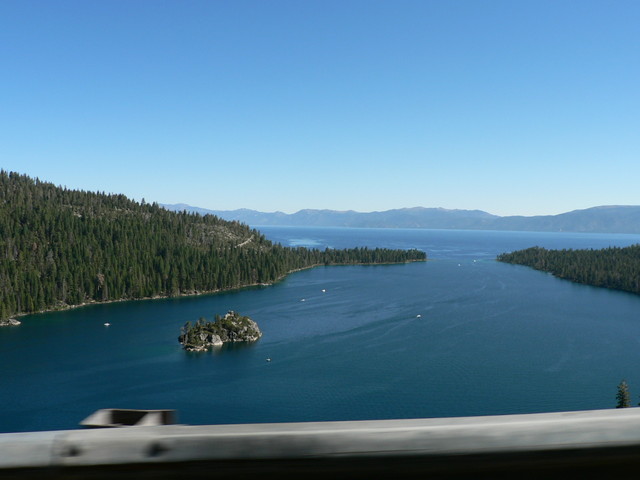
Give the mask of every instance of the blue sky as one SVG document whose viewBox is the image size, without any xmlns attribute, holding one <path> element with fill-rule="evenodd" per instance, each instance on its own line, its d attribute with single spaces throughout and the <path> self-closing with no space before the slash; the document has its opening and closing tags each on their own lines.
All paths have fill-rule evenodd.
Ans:
<svg viewBox="0 0 640 480">
<path fill-rule="evenodd" d="M 137 200 L 187 204 L 214 209 L 250 208 L 265 211 L 293 212 L 303 208 L 369 211 L 418 206 L 484 210 L 499 215 L 553 214 L 604 204 L 640 204 L 640 2 L 575 0 L 319 1 L 3 0 L 0 4 L 0 167 L 76 189 L 122 193 Z"/>
</svg>

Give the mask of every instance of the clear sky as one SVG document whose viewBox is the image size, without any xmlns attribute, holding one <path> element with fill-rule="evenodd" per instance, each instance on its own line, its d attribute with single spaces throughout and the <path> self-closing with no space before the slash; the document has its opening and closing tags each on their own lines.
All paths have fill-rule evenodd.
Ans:
<svg viewBox="0 0 640 480">
<path fill-rule="evenodd" d="M 76 189 L 122 193 L 136 200 L 178 203 L 223 210 L 241 208 L 290 213 L 305 208 L 368 211 L 417 206 L 483 210 L 500 215 L 552 214 L 599 205 L 640 203 L 640 1 L 540 0 L 416 0 L 169 1 L 157 0 L 1 0 L 0 5 L 0 167 Z"/>
</svg>

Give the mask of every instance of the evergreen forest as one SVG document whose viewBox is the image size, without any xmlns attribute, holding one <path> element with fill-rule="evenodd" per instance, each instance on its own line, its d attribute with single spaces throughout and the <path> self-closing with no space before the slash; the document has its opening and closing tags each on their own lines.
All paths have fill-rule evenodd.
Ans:
<svg viewBox="0 0 640 480">
<path fill-rule="evenodd" d="M 321 265 L 396 263 L 426 260 L 426 253 L 416 250 L 403 250 L 356 248 L 346 250 L 293 248 L 273 243 L 258 231 L 238 222 L 226 221 L 212 215 L 167 211 L 156 203 L 136 202 L 123 195 L 72 190 L 20 174 L 1 170 L 0 175 L 0 320 L 23 314 L 59 309 L 95 302 L 174 296 L 218 291 L 259 284 L 269 284 L 296 270 Z"/>
<path fill-rule="evenodd" d="M 611 247 L 604 249 L 576 249 L 550 250 L 539 247 L 534 247 L 509 253 L 504 253 L 498 256 L 496 260 L 508 263 L 523 265 L 542 271 L 548 272 L 559 278 L 566 279 L 579 283 L 640 294 L 640 245 L 634 245 L 627 247 Z"/>
</svg>

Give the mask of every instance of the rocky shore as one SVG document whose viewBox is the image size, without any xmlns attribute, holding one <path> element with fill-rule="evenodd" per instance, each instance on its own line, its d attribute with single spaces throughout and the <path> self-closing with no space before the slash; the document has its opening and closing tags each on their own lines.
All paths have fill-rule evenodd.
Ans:
<svg viewBox="0 0 640 480">
<path fill-rule="evenodd" d="M 15 319 L 8 319 L 4 320 L 0 320 L 0 327 L 5 326 L 16 326 L 21 324 L 21 322 Z"/>
</svg>

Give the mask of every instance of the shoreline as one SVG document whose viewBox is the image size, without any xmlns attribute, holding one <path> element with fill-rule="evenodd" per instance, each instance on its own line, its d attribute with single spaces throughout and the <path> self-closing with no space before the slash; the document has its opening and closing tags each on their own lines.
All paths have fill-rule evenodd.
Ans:
<svg viewBox="0 0 640 480">
<path fill-rule="evenodd" d="M 14 318 L 10 318 L 5 320 L 0 320 L 0 327 L 9 326 L 17 326 L 21 324 L 22 323 Z"/>
<path fill-rule="evenodd" d="M 16 318 L 47 313 L 60 312 L 95 305 L 107 304 L 131 301 L 136 301 L 166 299 L 210 295 L 255 287 L 266 287 L 271 286 L 281 281 L 291 274 L 323 266 L 333 267 L 336 266 L 367 266 L 394 265 L 423 262 L 427 262 L 427 259 L 396 262 L 367 263 L 329 264 L 316 264 L 292 270 L 278 277 L 272 283 L 255 283 L 208 291 L 185 292 L 172 295 L 155 295 L 150 297 L 130 298 L 126 298 L 102 301 L 88 301 L 81 304 L 69 305 L 61 305 L 56 307 L 33 312 L 12 314 L 12 318 L 5 320 L 0 320 L 0 327 L 5 326 L 17 326 L 22 323 Z"/>
</svg>

